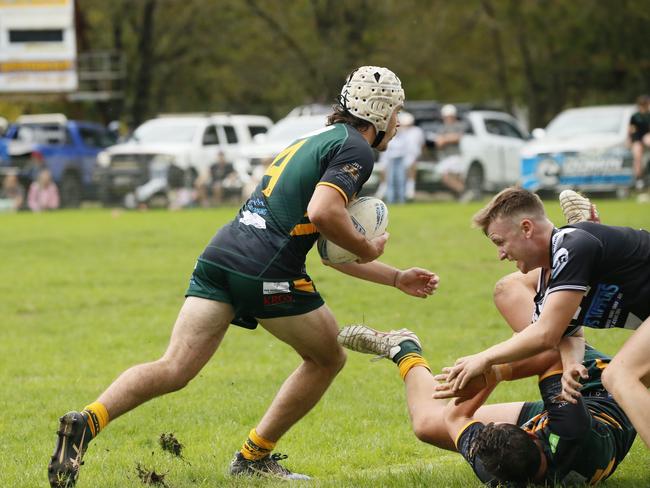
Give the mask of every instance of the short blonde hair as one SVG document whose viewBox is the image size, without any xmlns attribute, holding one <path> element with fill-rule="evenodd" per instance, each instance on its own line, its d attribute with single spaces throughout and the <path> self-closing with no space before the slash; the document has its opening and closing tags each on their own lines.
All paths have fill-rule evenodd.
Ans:
<svg viewBox="0 0 650 488">
<path fill-rule="evenodd" d="M 502 217 L 512 217 L 519 214 L 528 216 L 532 218 L 541 218 L 546 216 L 542 201 L 537 195 L 527 190 L 516 187 L 510 187 L 503 190 L 499 193 L 482 209 L 474 215 L 472 221 L 475 227 L 481 228 L 486 235 L 488 226 L 495 220 Z"/>
</svg>

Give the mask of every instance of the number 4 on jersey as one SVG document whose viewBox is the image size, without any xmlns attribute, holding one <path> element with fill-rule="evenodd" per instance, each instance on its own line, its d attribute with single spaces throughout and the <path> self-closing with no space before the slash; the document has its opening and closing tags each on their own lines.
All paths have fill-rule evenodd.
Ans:
<svg viewBox="0 0 650 488">
<path fill-rule="evenodd" d="M 270 177 L 265 188 L 262 192 L 267 198 L 270 196 L 276 184 L 278 179 L 288 163 L 295 154 L 308 139 L 304 139 L 284 149 L 274 160 L 265 172 L 265 175 Z"/>
</svg>

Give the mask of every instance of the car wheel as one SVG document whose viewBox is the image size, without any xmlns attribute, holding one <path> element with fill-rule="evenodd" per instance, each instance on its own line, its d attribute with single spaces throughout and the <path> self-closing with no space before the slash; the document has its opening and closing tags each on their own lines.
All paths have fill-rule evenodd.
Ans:
<svg viewBox="0 0 650 488">
<path fill-rule="evenodd" d="M 98 187 L 98 198 L 102 205 L 102 206 L 107 207 L 111 206 L 115 203 L 115 199 L 113 196 L 111 185 L 111 178 L 107 176 L 101 178 Z"/>
<path fill-rule="evenodd" d="M 77 208 L 81 205 L 83 188 L 80 180 L 77 174 L 69 172 L 71 173 L 65 173 L 61 181 L 59 190 L 61 199 L 61 206 L 67 208 Z"/>
<path fill-rule="evenodd" d="M 466 192 L 470 192 L 477 200 L 481 196 L 483 191 L 484 175 L 482 166 L 476 162 L 471 165 L 467 174 L 465 184 L 465 188 Z"/>
</svg>

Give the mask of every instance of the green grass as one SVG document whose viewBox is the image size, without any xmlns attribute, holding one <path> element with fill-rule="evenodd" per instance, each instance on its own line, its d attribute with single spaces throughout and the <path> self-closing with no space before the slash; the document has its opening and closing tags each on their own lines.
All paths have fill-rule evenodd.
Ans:
<svg viewBox="0 0 650 488">
<path fill-rule="evenodd" d="M 46 465 L 54 445 L 58 415 L 91 402 L 119 373 L 133 364 L 156 359 L 164 350 L 196 257 L 216 229 L 234 215 L 235 208 L 181 212 L 117 212 L 90 210 L 40 214 L 0 215 L 0 378 L 0 487 L 37 487 L 46 485 Z M 169 487 L 285 486 L 279 482 L 231 480 L 225 474 L 230 458 L 260 417 L 283 380 L 300 362 L 294 353 L 263 330 L 247 331 L 233 326 L 214 358 L 186 389 L 148 403 L 116 421 L 90 445 L 78 487 L 142 487 L 135 473 L 136 462 L 165 474 Z M 479 231 L 469 228 L 469 218 L 480 206 L 437 203 L 391 207 L 390 240 L 383 260 L 402 267 L 417 265 L 432 269 L 442 277 L 439 293 L 426 300 L 416 300 L 391 289 L 348 278 L 320 265 L 315 254 L 309 257 L 309 271 L 341 324 L 364 321 L 379 328 L 410 327 L 420 335 L 432 367 L 437 370 L 459 356 L 474 352 L 510 335 L 491 303 L 492 286 L 499 277 L 513 270 L 511 264 L 496 261 L 496 250 Z M 366 355 L 350 354 L 348 364 L 318 406 L 280 441 L 278 450 L 290 455 L 288 466 L 316 477 L 314 485 L 331 487 L 480 486 L 461 456 L 420 443 L 410 431 L 401 382 L 394 366 L 386 361 L 371 363 Z M 645 486 L 650 478 L 650 454 L 639 440 L 607 486 Z M 607 223 L 650 228 L 650 207 L 631 202 L 603 201 L 598 205 Z M 499 386 L 491 401 L 536 399 L 534 379 Z M 589 340 L 606 352 L 614 354 L 629 334 L 625 331 L 587 331 Z M 184 445 L 185 463 L 160 450 L 156 442 L 161 432 L 173 432 Z M 559 207 L 548 201 L 551 217 L 559 222 Z"/>
</svg>

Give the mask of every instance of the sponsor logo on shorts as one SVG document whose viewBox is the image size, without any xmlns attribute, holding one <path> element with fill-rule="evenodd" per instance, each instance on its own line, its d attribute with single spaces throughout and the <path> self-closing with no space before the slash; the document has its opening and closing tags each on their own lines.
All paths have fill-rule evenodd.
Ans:
<svg viewBox="0 0 650 488">
<path fill-rule="evenodd" d="M 263 300 L 264 306 L 270 306 L 291 303 L 294 301 L 294 297 L 290 294 L 276 294 L 274 295 L 263 296 Z"/>
<path fill-rule="evenodd" d="M 263 295 L 281 294 L 285 294 L 290 292 L 290 282 L 263 282 Z"/>
</svg>

